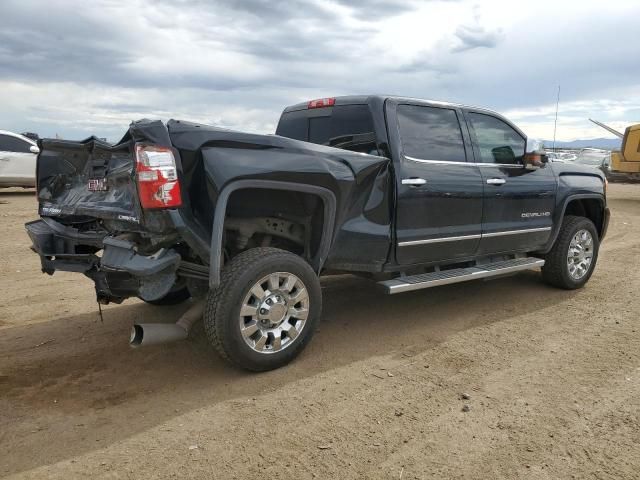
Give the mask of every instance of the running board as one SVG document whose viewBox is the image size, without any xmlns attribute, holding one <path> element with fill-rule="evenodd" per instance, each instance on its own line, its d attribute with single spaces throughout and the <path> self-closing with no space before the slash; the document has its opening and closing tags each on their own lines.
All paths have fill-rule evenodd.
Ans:
<svg viewBox="0 0 640 480">
<path fill-rule="evenodd" d="M 542 259 L 530 257 L 509 260 L 478 265 L 473 267 L 453 269 L 409 276 L 378 282 L 386 291 L 387 294 L 393 294 L 473 280 L 478 279 L 498 276 L 535 268 L 543 266 L 545 261 Z"/>
</svg>

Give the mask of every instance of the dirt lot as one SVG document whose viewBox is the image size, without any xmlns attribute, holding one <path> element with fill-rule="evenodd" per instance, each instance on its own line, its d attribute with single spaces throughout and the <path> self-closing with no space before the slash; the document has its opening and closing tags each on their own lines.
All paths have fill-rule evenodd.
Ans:
<svg viewBox="0 0 640 480">
<path fill-rule="evenodd" d="M 256 376 L 226 366 L 201 339 L 138 350 L 128 348 L 129 326 L 136 320 L 172 322 L 186 307 L 158 308 L 135 301 L 104 308 L 104 323 L 100 323 L 91 282 L 77 274 L 42 275 L 22 225 L 35 215 L 34 193 L 0 191 L 0 292 L 0 475 L 15 478 L 351 478 L 640 478 L 640 185 L 611 185 L 610 201 L 613 217 L 596 272 L 585 289 L 569 293 L 544 286 L 536 271 L 489 282 L 468 283 L 389 297 L 379 295 L 366 281 L 345 276 L 323 281 L 325 309 L 322 325 L 309 347 L 291 366 Z"/>
</svg>

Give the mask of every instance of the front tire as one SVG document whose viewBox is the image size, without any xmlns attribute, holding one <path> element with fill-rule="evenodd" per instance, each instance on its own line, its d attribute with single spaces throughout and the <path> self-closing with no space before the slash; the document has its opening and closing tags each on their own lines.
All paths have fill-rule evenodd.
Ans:
<svg viewBox="0 0 640 480">
<path fill-rule="evenodd" d="M 223 270 L 219 287 L 209 293 L 204 315 L 204 325 L 209 341 L 224 359 L 243 368 L 254 371 L 266 371 L 281 367 L 295 358 L 310 340 L 316 328 L 321 312 L 322 296 L 318 277 L 308 263 L 298 256 L 283 250 L 272 248 L 254 248 L 237 255 Z"/>
<path fill-rule="evenodd" d="M 542 275 L 545 282 L 556 287 L 566 289 L 575 289 L 583 287 L 592 275 L 596 264 L 599 250 L 599 237 L 593 222 L 585 217 L 573 216 L 568 215 L 564 217 L 559 234 L 552 248 L 545 257 L 545 264 L 542 268 Z"/>
</svg>

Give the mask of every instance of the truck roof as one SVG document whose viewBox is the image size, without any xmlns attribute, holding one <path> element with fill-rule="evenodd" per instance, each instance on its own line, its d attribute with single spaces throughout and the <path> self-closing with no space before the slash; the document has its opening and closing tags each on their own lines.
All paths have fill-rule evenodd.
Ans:
<svg viewBox="0 0 640 480">
<path fill-rule="evenodd" d="M 416 102 L 437 105 L 461 108 L 472 108 L 475 110 L 485 111 L 496 115 L 497 112 L 481 107 L 451 102 L 402 96 L 373 94 L 374 95 L 353 95 L 330 97 L 335 100 L 335 105 L 343 105 L 368 104 L 375 100 L 384 101 L 388 99 L 403 100 L 411 102 Z M 308 109 L 309 105 L 309 101 L 303 102 L 288 106 L 284 109 L 283 113 L 304 110 Z"/>
</svg>

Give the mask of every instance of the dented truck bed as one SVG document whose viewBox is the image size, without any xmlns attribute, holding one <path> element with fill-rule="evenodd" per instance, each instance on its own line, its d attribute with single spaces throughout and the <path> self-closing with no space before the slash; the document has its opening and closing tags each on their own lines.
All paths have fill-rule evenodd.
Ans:
<svg viewBox="0 0 640 480">
<path fill-rule="evenodd" d="M 324 269 L 379 271 L 388 257 L 391 238 L 390 172 L 387 158 L 323 146 L 272 135 L 255 135 L 187 122 L 142 120 L 132 123 L 124 138 L 112 145 L 93 137 L 79 142 L 53 139 L 41 140 L 37 168 L 37 191 L 40 219 L 25 225 L 36 252 L 40 255 L 43 271 L 51 275 L 57 270 L 80 272 L 94 280 L 99 302 L 120 302 L 129 296 L 153 302 L 181 290 L 203 291 L 219 283 L 219 273 L 231 251 L 246 248 L 246 242 L 276 245 L 287 243 L 304 255 L 318 273 Z"/>
</svg>

